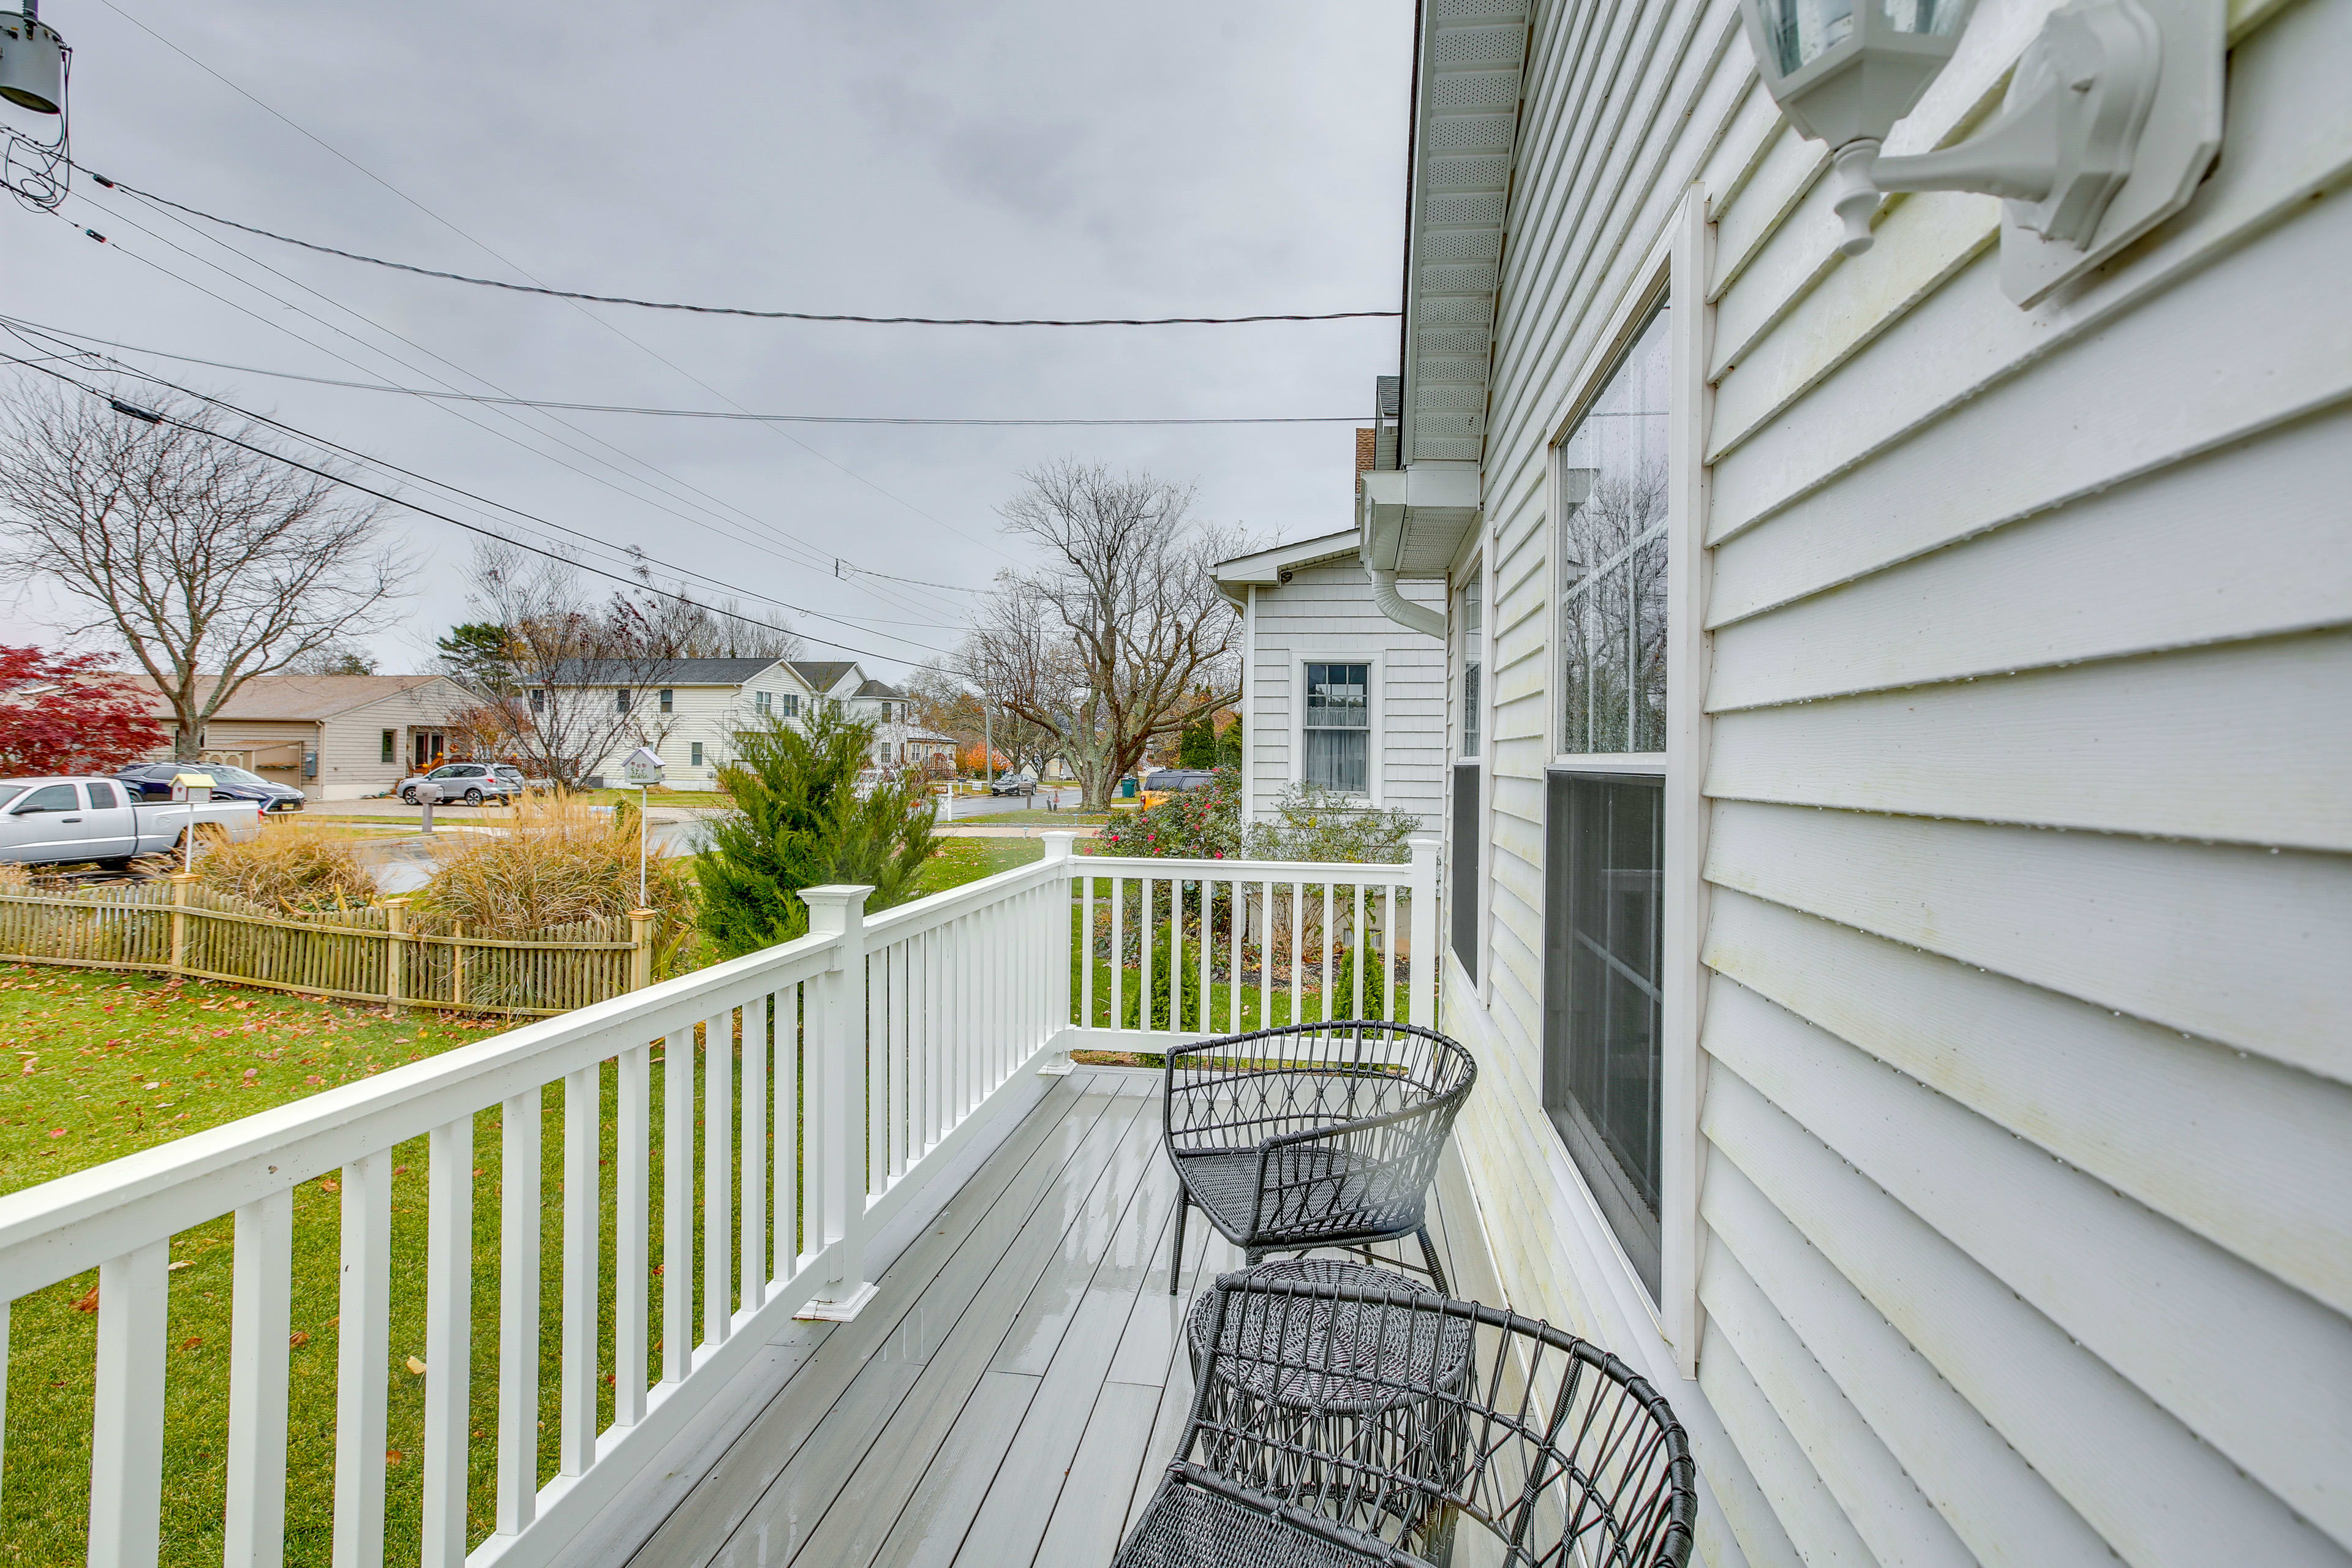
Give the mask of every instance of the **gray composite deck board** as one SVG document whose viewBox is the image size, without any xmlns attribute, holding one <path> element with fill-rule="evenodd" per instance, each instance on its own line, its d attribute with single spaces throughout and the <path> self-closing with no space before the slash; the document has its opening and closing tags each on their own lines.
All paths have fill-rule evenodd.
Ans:
<svg viewBox="0 0 2352 1568">
<path fill-rule="evenodd" d="M 1192 1389 L 1181 1321 L 1196 1291 L 1242 1259 L 1196 1213 L 1188 1228 L 1181 1293 L 1165 1290 L 1177 1186 L 1161 1152 L 1158 1079 L 1079 1068 L 1055 1088 L 879 1280 L 880 1294 L 854 1322 L 807 1330 L 807 1357 L 632 1559 L 632 1568 L 921 1568 L 1105 1563 L 1158 1484 L 1189 1411 Z M 1459 1182 L 1433 1206 L 1432 1228 L 1450 1271 L 1465 1233 Z"/>
</svg>

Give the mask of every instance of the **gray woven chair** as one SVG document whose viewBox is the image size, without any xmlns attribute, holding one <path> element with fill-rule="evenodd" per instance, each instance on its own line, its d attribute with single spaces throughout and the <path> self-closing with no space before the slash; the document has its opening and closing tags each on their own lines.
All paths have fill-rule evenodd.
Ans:
<svg viewBox="0 0 2352 1568">
<path fill-rule="evenodd" d="M 1220 1278 L 1205 1339 L 1214 1354 L 1198 1379 L 1191 1420 L 1162 1482 L 1116 1559 L 1116 1568 L 1422 1568 L 1448 1561 L 1457 1521 L 1467 1519 L 1496 1538 L 1508 1568 L 1683 1568 L 1693 1546 L 1697 1477 L 1685 1435 L 1664 1399 L 1618 1358 L 1539 1321 L 1422 1291 L 1400 1277 L 1366 1288 L 1275 1265 Z"/>
<path fill-rule="evenodd" d="M 1459 1044 L 1426 1027 L 1381 1021 L 1336 1021 L 1283 1026 L 1175 1047 L 1166 1056 L 1163 1114 L 1166 1145 L 1182 1188 L 1174 1228 L 1169 1293 L 1178 1290 L 1188 1213 L 1194 1205 L 1253 1263 L 1270 1252 L 1320 1247 L 1366 1248 L 1376 1242 L 1417 1236 L 1427 1272 L 1441 1293 L 1446 1281 L 1425 1225 L 1427 1190 L 1453 1121 L 1475 1081 L 1475 1062 Z"/>
</svg>

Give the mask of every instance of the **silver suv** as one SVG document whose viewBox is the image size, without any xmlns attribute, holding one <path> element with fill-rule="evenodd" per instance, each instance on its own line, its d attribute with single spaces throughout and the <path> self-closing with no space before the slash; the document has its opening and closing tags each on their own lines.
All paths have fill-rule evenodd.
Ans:
<svg viewBox="0 0 2352 1568">
<path fill-rule="evenodd" d="M 417 788 L 428 782 L 439 786 L 443 801 L 478 805 L 489 798 L 507 805 L 524 791 L 524 779 L 520 770 L 506 764 L 464 762 L 446 764 L 428 773 L 404 778 L 395 789 L 401 800 L 418 805 Z"/>
</svg>

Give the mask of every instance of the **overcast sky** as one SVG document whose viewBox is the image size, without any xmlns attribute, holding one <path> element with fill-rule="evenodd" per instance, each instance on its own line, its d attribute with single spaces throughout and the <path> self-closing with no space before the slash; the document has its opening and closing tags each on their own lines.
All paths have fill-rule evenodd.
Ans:
<svg viewBox="0 0 2352 1568">
<path fill-rule="evenodd" d="M 875 314 L 1100 316 L 1393 309 L 1399 288 L 1411 0 L 1299 0 L 1150 6 L 1033 0 L 993 3 L 405 5 L 48 0 L 41 13 L 74 47 L 73 152 L 85 166 L 209 211 L 336 246 L 460 271 L 662 299 Z M 0 202 L 7 314 L 180 355 L 324 376 L 579 401 L 864 416 L 1098 417 L 1362 415 L 1397 356 L 1394 321 L 1142 329 L 972 329 L 763 322 L 567 304 L 390 273 L 173 219 L 80 178 L 60 220 Z M 124 355 L 121 356 L 409 468 L 773 600 L 852 618 L 855 627 L 790 616 L 818 658 L 839 637 L 886 676 L 953 638 L 968 594 L 834 577 L 829 562 L 974 589 L 1012 561 L 993 514 L 1024 467 L 1068 455 L 1199 484 L 1198 515 L 1274 542 L 1348 527 L 1353 479 L 1349 425 L 1104 429 L 787 426 L 488 411 Z M 401 626 L 371 644 L 387 672 L 425 668 L 434 636 L 462 617 L 467 536 L 445 524 L 404 517 L 393 524 L 422 563 Z M 0 639 L 48 640 L 58 616 L 37 587 L 0 593 Z"/>
</svg>

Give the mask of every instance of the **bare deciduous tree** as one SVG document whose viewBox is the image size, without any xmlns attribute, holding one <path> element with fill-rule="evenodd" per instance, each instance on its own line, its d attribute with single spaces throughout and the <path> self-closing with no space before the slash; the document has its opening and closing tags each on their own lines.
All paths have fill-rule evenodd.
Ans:
<svg viewBox="0 0 2352 1568">
<path fill-rule="evenodd" d="M 1212 564 L 1240 546 L 1229 531 L 1200 528 L 1190 517 L 1192 490 L 1140 475 L 1115 476 L 1103 466 L 1065 461 L 1023 474 L 1030 488 L 1002 509 L 1007 531 L 1043 549 L 1046 566 L 1004 574 L 966 644 L 973 679 L 998 706 L 1047 734 L 1083 784 L 1085 809 L 1103 809 L 1118 777 L 1138 763 L 1153 739 L 1177 731 L 1201 709 L 1229 704 L 1239 695 L 1238 618 L 1211 580 Z"/>
<path fill-rule="evenodd" d="M 11 521 L 0 544 L 0 567 L 48 581 L 94 612 L 76 631 L 117 637 L 171 707 L 174 755 L 194 758 L 207 721 L 251 678 L 301 667 L 313 655 L 378 628 L 405 572 L 400 559 L 379 542 L 380 502 L 217 437 L 268 447 L 267 433 L 190 398 L 162 405 L 173 423 L 151 423 L 120 415 L 78 389 L 40 387 L 20 391 L 0 415 L 0 506 Z"/>
<path fill-rule="evenodd" d="M 732 602 L 718 610 L 655 585 L 649 568 L 641 563 L 635 574 L 643 586 L 600 596 L 572 564 L 504 544 L 487 543 L 476 548 L 471 598 L 485 627 L 498 629 L 502 671 L 518 694 L 476 710 L 482 722 L 504 727 L 501 742 L 528 773 L 569 787 L 603 763 L 638 745 L 659 747 L 676 722 L 659 708 L 659 689 L 671 682 L 676 659 L 696 657 L 789 657 L 767 650 L 798 644 L 790 631 L 752 624 Z"/>
</svg>

